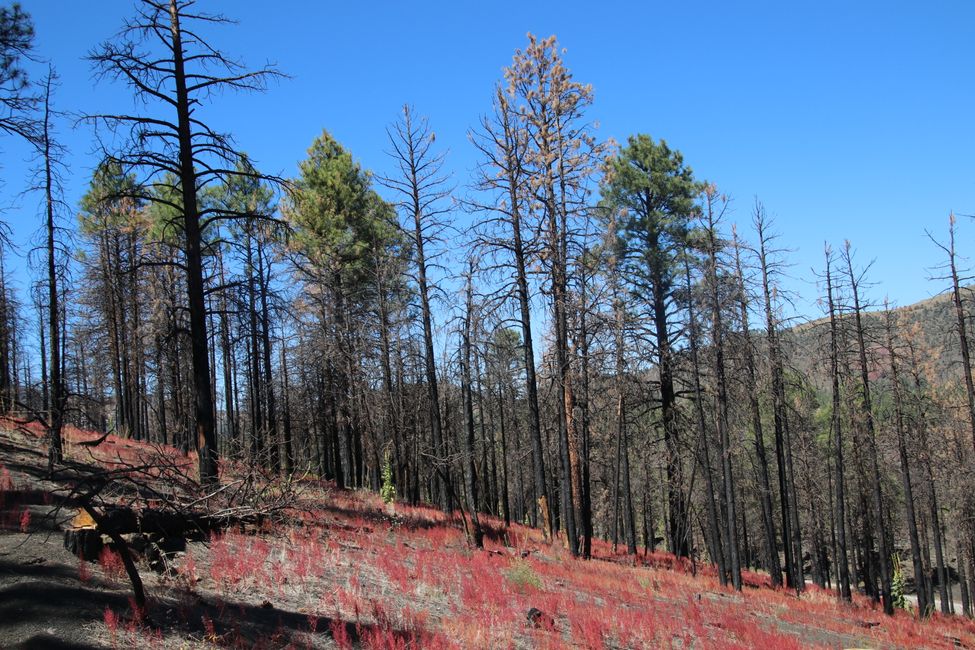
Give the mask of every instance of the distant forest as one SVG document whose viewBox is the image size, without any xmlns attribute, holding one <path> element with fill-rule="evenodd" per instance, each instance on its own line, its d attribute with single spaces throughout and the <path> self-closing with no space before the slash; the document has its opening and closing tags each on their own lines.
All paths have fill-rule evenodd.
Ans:
<svg viewBox="0 0 975 650">
<path fill-rule="evenodd" d="M 825 246 L 815 285 L 823 319 L 795 324 L 782 277 L 790 258 L 759 201 L 747 233 L 728 227 L 730 199 L 714 183 L 698 178 L 677 148 L 643 133 L 619 143 L 602 141 L 593 127 L 593 88 L 572 76 L 556 37 L 536 38 L 516 51 L 468 134 L 480 160 L 470 179 L 445 174 L 445 147 L 420 111 L 408 105 L 387 126 L 392 175 L 373 175 L 325 130 L 313 139 L 294 179 L 269 176 L 240 152 L 218 121 L 203 122 L 197 109 L 220 101 L 221 91 L 263 91 L 277 68 L 248 69 L 205 41 L 225 21 L 184 0 L 141 0 L 121 32 L 89 55 L 99 83 L 125 85 L 136 101 L 113 114 L 85 115 L 97 148 L 96 171 L 80 205 L 65 205 L 59 188 L 67 173 L 53 128 L 56 106 L 56 74 L 27 79 L 27 60 L 36 61 L 31 18 L 17 5 L 0 8 L 0 130 L 35 146 L 44 211 L 42 251 L 30 291 L 20 292 L 0 265 L 0 410 L 20 422 L 39 422 L 48 430 L 51 469 L 63 463 L 63 428 L 70 426 L 166 445 L 198 457 L 200 485 L 214 489 L 230 462 L 273 476 L 333 481 L 338 488 L 381 490 L 384 497 L 463 511 L 473 545 L 482 544 L 479 514 L 531 524 L 578 556 L 589 557 L 593 538 L 608 539 L 629 555 L 661 549 L 692 561 L 714 563 L 722 583 L 741 589 L 743 567 L 767 570 L 773 584 L 802 591 L 808 579 L 848 600 L 859 589 L 890 612 L 915 590 L 919 612 L 973 612 L 975 579 L 975 393 L 971 360 L 972 300 L 952 218 L 923 245 L 941 248 L 943 297 L 898 310 L 879 303 L 869 272 L 848 241 Z"/>
</svg>

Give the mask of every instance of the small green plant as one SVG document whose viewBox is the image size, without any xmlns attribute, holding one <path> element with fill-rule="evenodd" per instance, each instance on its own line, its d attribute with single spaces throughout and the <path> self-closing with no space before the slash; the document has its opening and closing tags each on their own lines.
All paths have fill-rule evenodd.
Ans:
<svg viewBox="0 0 975 650">
<path fill-rule="evenodd" d="M 524 593 L 528 587 L 536 589 L 540 589 L 542 584 L 540 579 L 528 562 L 516 560 L 511 566 L 506 573 L 506 577 L 513 587 L 520 592 Z"/>
<path fill-rule="evenodd" d="M 907 601 L 905 597 L 905 580 L 901 566 L 899 555 L 894 554 L 892 558 L 893 562 L 893 572 L 891 590 L 892 601 L 895 608 L 907 609 Z"/>
<path fill-rule="evenodd" d="M 384 456 L 384 463 L 382 471 L 382 483 L 380 491 L 380 495 L 384 503 L 391 504 L 395 501 L 397 495 L 395 486 L 393 482 L 393 475 L 389 451 L 386 449 Z"/>
</svg>

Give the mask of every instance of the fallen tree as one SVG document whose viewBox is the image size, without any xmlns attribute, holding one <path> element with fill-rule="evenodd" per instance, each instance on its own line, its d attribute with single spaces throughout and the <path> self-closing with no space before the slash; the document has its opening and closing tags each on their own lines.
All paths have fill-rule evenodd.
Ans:
<svg viewBox="0 0 975 650">
<path fill-rule="evenodd" d="M 83 560 L 97 560 L 104 547 L 109 544 L 120 556 L 132 587 L 136 620 L 148 622 L 146 595 L 137 566 L 137 558 L 146 557 L 151 563 L 160 557 L 160 548 L 177 540 L 184 546 L 187 539 L 207 541 L 212 533 L 231 528 L 256 531 L 274 522 L 285 520 L 297 501 L 296 481 L 264 472 L 259 464 L 234 467 L 223 474 L 230 480 L 218 486 L 204 485 L 191 475 L 184 457 L 162 447 L 151 447 L 138 453 L 136 461 L 125 460 L 118 452 L 114 458 L 96 457 L 93 448 L 87 448 L 93 464 L 70 463 L 52 473 L 52 479 L 64 483 L 54 515 L 66 508 L 75 508 L 78 512 L 67 524 L 64 539 L 65 547 Z"/>
</svg>

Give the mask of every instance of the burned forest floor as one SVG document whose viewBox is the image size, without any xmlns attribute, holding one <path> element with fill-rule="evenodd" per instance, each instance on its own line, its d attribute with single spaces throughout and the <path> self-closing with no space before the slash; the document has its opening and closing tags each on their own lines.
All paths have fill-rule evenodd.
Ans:
<svg viewBox="0 0 975 650">
<path fill-rule="evenodd" d="M 484 550 L 469 547 L 462 520 L 431 508 L 384 504 L 374 492 L 340 490 L 315 480 L 295 481 L 287 509 L 275 517 L 172 538 L 127 537 L 149 600 L 144 617 L 137 616 L 129 580 L 117 550 L 107 543 L 90 560 L 81 559 L 65 548 L 63 530 L 79 526 L 78 483 L 111 467 L 136 467 L 162 450 L 110 436 L 93 448 L 79 444 L 99 436 L 71 429 L 67 432 L 66 471 L 49 476 L 43 438 L 38 429 L 5 423 L 0 432 L 0 647 L 47 648 L 616 648 L 975 648 L 975 624 L 958 616 L 919 621 L 904 610 L 889 618 L 861 597 L 851 605 L 838 604 L 833 593 L 812 587 L 801 595 L 769 587 L 767 575 L 747 573 L 741 594 L 721 587 L 710 567 L 693 567 L 661 552 L 630 558 L 597 541 L 590 561 L 574 560 L 559 544 L 544 543 L 540 531 L 487 518 Z M 145 493 L 104 492 L 98 505 L 137 508 L 153 502 Z"/>
</svg>

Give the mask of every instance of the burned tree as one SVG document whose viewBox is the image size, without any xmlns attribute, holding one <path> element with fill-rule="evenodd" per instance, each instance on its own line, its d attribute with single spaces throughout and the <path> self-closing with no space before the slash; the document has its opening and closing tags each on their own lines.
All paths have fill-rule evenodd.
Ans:
<svg viewBox="0 0 975 650">
<path fill-rule="evenodd" d="M 49 436 L 48 467 L 50 471 L 63 460 L 62 430 L 64 421 L 64 409 L 66 402 L 65 387 L 62 375 L 62 353 L 61 312 L 59 306 L 59 269 L 56 212 L 64 203 L 58 199 L 60 193 L 59 155 L 63 153 L 63 148 L 53 138 L 53 116 L 51 104 L 52 89 L 56 79 L 54 68 L 50 68 L 44 83 L 43 115 L 38 138 L 38 155 L 40 162 L 41 189 L 44 195 L 44 202 L 48 311 L 49 345 L 50 353 L 48 382 L 50 389 L 49 411 L 47 417 Z"/>
<path fill-rule="evenodd" d="M 398 175 L 380 178 L 381 183 L 398 194 L 398 205 L 410 223 L 406 228 L 410 233 L 414 250 L 414 263 L 419 294 L 423 329 L 423 344 L 431 434 L 434 460 L 437 465 L 443 465 L 447 456 L 440 410 L 440 399 L 434 351 L 431 291 L 437 287 L 431 284 L 429 274 L 434 256 L 431 249 L 443 227 L 441 216 L 447 211 L 446 202 L 450 194 L 446 177 L 443 172 L 444 154 L 432 150 L 435 136 L 425 118 L 417 119 L 409 106 L 404 106 L 401 118 L 388 132 L 392 157 L 396 163 Z M 436 471 L 433 481 L 433 501 L 439 504 L 444 511 L 449 511 L 451 490 L 449 468 L 445 466 Z"/>
<path fill-rule="evenodd" d="M 171 205 L 181 216 L 180 223 L 190 326 L 194 405 L 194 426 L 201 482 L 212 483 L 218 480 L 214 409 L 210 362 L 203 262 L 207 228 L 213 221 L 229 217 L 216 208 L 200 208 L 197 194 L 209 184 L 242 173 L 234 167 L 240 156 L 228 135 L 216 131 L 197 116 L 196 110 L 220 91 L 262 91 L 268 80 L 280 74 L 270 66 L 252 72 L 204 40 L 198 29 L 229 23 L 223 16 L 195 12 L 193 0 L 141 0 L 134 17 L 126 22 L 118 35 L 92 52 L 89 57 L 100 77 L 126 83 L 146 109 L 140 114 L 100 114 L 87 116 L 90 121 L 108 128 L 118 139 L 105 145 L 105 160 L 119 164 L 125 173 L 135 169 L 143 173 L 138 198 L 166 202 L 156 190 L 168 186 L 175 190 L 175 201 Z M 166 180 L 167 174 L 173 175 L 176 183 Z"/>
<path fill-rule="evenodd" d="M 829 358 L 832 402 L 831 419 L 830 427 L 833 443 L 836 507 L 836 531 L 838 556 L 835 560 L 838 570 L 838 591 L 841 599 L 847 601 L 852 599 L 849 571 L 849 564 L 847 548 L 846 505 L 845 487 L 840 384 L 838 362 L 839 352 L 837 314 L 832 271 L 833 263 L 833 254 L 827 245 L 825 274 L 826 302 L 829 320 L 830 342 L 829 346 L 830 354 Z"/>
<path fill-rule="evenodd" d="M 543 445 L 533 339 L 529 269 L 537 261 L 539 242 L 532 234 L 530 201 L 531 181 L 527 157 L 528 135 L 506 90 L 500 86 L 495 88 L 493 116 L 482 118 L 480 131 L 471 135 L 471 139 L 482 156 L 475 188 L 495 194 L 495 202 L 491 204 L 471 204 L 472 208 L 489 216 L 477 225 L 479 235 L 476 246 L 495 256 L 498 269 L 508 277 L 503 296 L 513 295 L 518 307 L 517 316 L 522 342 L 520 347 L 525 371 L 525 385 L 535 504 L 531 519 L 534 524 L 541 516 L 543 532 L 548 540 L 552 537 L 551 506 L 549 502 Z"/>
</svg>

